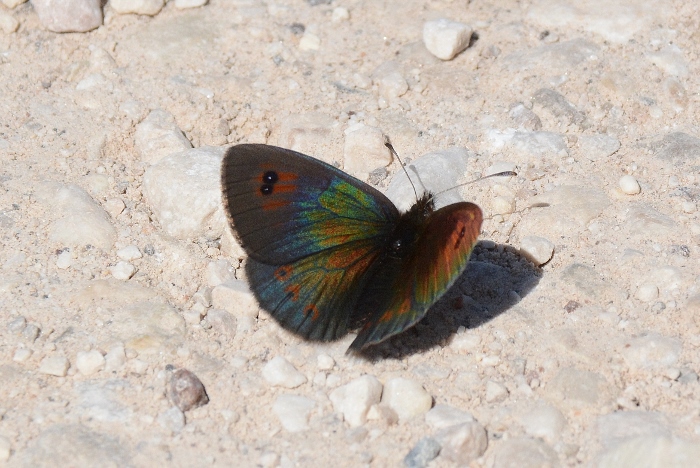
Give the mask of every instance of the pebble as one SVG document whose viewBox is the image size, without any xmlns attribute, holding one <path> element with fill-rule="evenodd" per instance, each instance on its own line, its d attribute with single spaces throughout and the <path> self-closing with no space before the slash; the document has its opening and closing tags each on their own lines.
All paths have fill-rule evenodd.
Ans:
<svg viewBox="0 0 700 468">
<path fill-rule="evenodd" d="M 437 457 L 441 449 L 440 443 L 432 437 L 424 437 L 418 441 L 406 456 L 403 461 L 405 466 L 408 468 L 423 468 L 427 467 L 428 463 Z"/>
<path fill-rule="evenodd" d="M 481 338 L 479 335 L 472 333 L 459 333 L 452 336 L 449 344 L 449 348 L 453 351 L 457 353 L 464 354 L 475 351 L 480 345 L 481 343 Z"/>
<path fill-rule="evenodd" d="M 299 42 L 299 49 L 302 51 L 316 51 L 320 49 L 321 43 L 321 39 L 315 34 L 307 30 L 306 30 L 302 36 Z"/>
<path fill-rule="evenodd" d="M 307 378 L 295 368 L 293 364 L 281 356 L 276 356 L 265 364 L 262 370 L 262 374 L 265 380 L 270 384 L 274 386 L 278 386 L 291 389 L 299 386 L 307 382 Z"/>
<path fill-rule="evenodd" d="M 142 258 L 143 255 L 138 247 L 134 245 L 129 245 L 124 247 L 117 251 L 117 256 L 122 260 L 126 261 L 130 261 Z"/>
<path fill-rule="evenodd" d="M 425 23 L 423 29 L 423 41 L 427 49 L 434 55 L 442 60 L 450 60 L 469 46 L 470 41 L 472 34 L 472 28 L 466 24 L 446 19 L 437 19 Z"/>
<path fill-rule="evenodd" d="M 475 154 L 462 147 L 456 147 L 436 152 L 422 155 L 407 165 L 406 169 L 409 174 L 419 196 L 425 191 L 436 193 L 446 190 L 455 188 L 472 165 Z M 413 187 L 407 178 L 406 173 L 402 170 L 397 170 L 394 175 L 385 194 L 395 205 L 401 211 L 406 211 L 416 202 L 416 196 Z M 464 201 L 459 190 L 449 190 L 439 196 L 436 200 L 436 208 L 457 202 Z"/>
<path fill-rule="evenodd" d="M 622 192 L 629 195 L 633 195 L 641 193 L 641 188 L 637 180 L 633 176 L 629 175 L 623 175 L 619 180 L 619 187 Z"/>
<path fill-rule="evenodd" d="M 21 333 L 25 328 L 27 324 L 25 317 L 19 316 L 10 321 L 7 326 L 8 331 L 12 334 L 16 335 Z"/>
<path fill-rule="evenodd" d="M 314 409 L 316 405 L 315 401 L 309 398 L 298 395 L 282 394 L 278 396 L 273 405 L 273 411 L 280 421 L 285 430 L 292 432 L 301 432 L 309 429 L 308 419 L 311 413 Z"/>
<path fill-rule="evenodd" d="M 500 468 L 511 467 L 526 468 L 555 467 L 560 466 L 558 454 L 542 440 L 524 437 L 520 437 L 503 441 L 494 447 L 493 458 L 493 468 Z"/>
<path fill-rule="evenodd" d="M 248 317 L 255 318 L 258 316 L 259 308 L 257 301 L 250 289 L 247 282 L 240 280 L 231 280 L 213 287 L 211 294 L 211 302 L 213 307 L 226 310 L 237 317 Z"/>
<path fill-rule="evenodd" d="M 401 377 L 389 380 L 386 384 L 385 383 L 381 401 L 386 404 L 396 412 L 401 422 L 409 420 L 417 416 L 424 414 L 429 411 L 432 405 L 432 397 L 423 387 L 419 382 Z"/>
<path fill-rule="evenodd" d="M 225 220 L 221 203 L 221 190 L 219 184 L 211 181 L 218 181 L 220 176 L 220 168 L 225 149 L 221 147 L 201 147 L 166 156 L 146 169 L 143 179 L 143 193 L 154 214 L 158 219 L 165 233 L 178 239 L 197 238 L 205 235 L 209 231 L 222 232 Z"/>
<path fill-rule="evenodd" d="M 155 164 L 163 158 L 172 154 L 183 152 L 193 147 L 191 142 L 185 137 L 175 121 L 175 117 L 170 113 L 161 109 L 157 109 L 150 112 L 146 118 L 137 125 L 134 137 L 134 144 L 141 158 L 141 160 L 149 164 Z"/>
<path fill-rule="evenodd" d="M 546 70 L 548 74 L 564 73 L 582 63 L 593 60 L 599 53 L 600 48 L 597 44 L 580 38 L 551 44 L 546 44 L 539 47 L 518 50 L 504 57 L 502 61 L 502 66 L 509 71 L 521 73 L 528 70 L 540 68 Z"/>
<path fill-rule="evenodd" d="M 335 23 L 344 21 L 349 20 L 350 16 L 349 12 L 347 8 L 341 7 L 337 7 L 333 9 L 331 18 L 332 22 L 336 22 Z"/>
<path fill-rule="evenodd" d="M 434 429 L 442 429 L 444 428 L 474 421 L 474 419 L 471 414 L 451 406 L 443 404 L 437 404 L 425 416 L 426 423 Z"/>
<path fill-rule="evenodd" d="M 527 236 L 522 239 L 520 248 L 521 252 L 529 258 L 535 265 L 540 266 L 546 264 L 553 256 L 555 246 L 549 239 L 537 236 Z"/>
<path fill-rule="evenodd" d="M 222 259 L 210 262 L 206 265 L 205 275 L 205 280 L 210 287 L 215 287 L 225 282 L 235 280 L 235 270 L 229 261 L 225 259 Z"/>
<path fill-rule="evenodd" d="M 636 297 L 641 301 L 646 302 L 651 302 L 657 299 L 659 294 L 659 290 L 657 286 L 653 283 L 645 282 L 639 286 L 636 293 Z"/>
<path fill-rule="evenodd" d="M 237 329 L 237 320 L 233 315 L 226 311 L 219 309 L 213 308 L 207 311 L 206 320 L 212 327 L 224 335 L 229 339 L 231 339 L 235 336 Z"/>
<path fill-rule="evenodd" d="M 632 410 L 634 411 L 620 411 L 604 415 L 598 417 L 596 424 L 599 440 L 604 447 L 612 447 L 628 439 L 638 437 L 666 437 L 671 436 L 672 432 L 669 426 L 669 421 L 663 413 L 651 411 Z"/>
<path fill-rule="evenodd" d="M 561 369 L 548 384 L 545 389 L 550 401 L 560 407 L 578 409 L 588 406 L 599 404 L 604 398 L 609 397 L 610 390 L 606 383 L 604 378 L 598 373 L 576 369 L 571 367 Z"/>
<path fill-rule="evenodd" d="M 355 427 L 363 425 L 367 419 L 367 412 L 372 405 L 379 403 L 382 393 L 382 385 L 373 375 L 365 375 L 355 379 L 348 383 L 333 390 L 329 395 L 335 411 L 342 414 L 345 420 L 350 426 Z"/>
<path fill-rule="evenodd" d="M 629 209 L 625 223 L 625 228 L 635 239 L 644 240 L 654 240 L 674 234 L 676 229 L 676 223 L 668 216 L 647 205 L 641 204 Z"/>
<path fill-rule="evenodd" d="M 460 466 L 466 466 L 484 454 L 488 444 L 488 440 L 486 430 L 481 424 L 476 421 L 471 421 L 441 429 L 435 435 L 435 437 L 442 447 L 440 457 L 455 463 Z"/>
<path fill-rule="evenodd" d="M 120 280 L 127 280 L 131 278 L 135 273 L 136 269 L 131 263 L 123 261 L 119 261 L 117 264 L 111 267 L 110 270 L 111 273 L 114 278 Z"/>
<path fill-rule="evenodd" d="M 367 413 L 367 420 L 381 421 L 388 426 L 395 424 L 399 421 L 399 416 L 395 410 L 385 403 L 381 403 L 379 404 L 375 404 L 371 406 Z"/>
<path fill-rule="evenodd" d="M 509 392 L 505 386 L 499 383 L 489 380 L 486 384 L 486 389 L 485 398 L 487 402 L 491 403 L 500 402 L 504 401 L 507 397 Z"/>
<path fill-rule="evenodd" d="M 700 458 L 700 444 L 668 435 L 651 437 L 635 437 L 620 443 L 612 447 L 600 454 L 596 461 L 596 466 L 602 468 L 611 468 L 641 466 L 652 461 L 656 462 L 656 466 L 683 467 L 698 466 L 697 462 Z"/>
<path fill-rule="evenodd" d="M 685 78 L 689 72 L 688 64 L 684 58 L 684 52 L 676 44 L 670 44 L 657 51 L 652 51 L 647 53 L 647 56 L 652 63 L 669 75 L 681 78 Z"/>
<path fill-rule="evenodd" d="M 70 267 L 72 263 L 72 255 L 70 251 L 66 249 L 61 252 L 57 257 L 56 264 L 57 268 L 62 269 L 66 269 Z"/>
<path fill-rule="evenodd" d="M 629 367 L 634 370 L 641 369 L 660 369 L 676 365 L 680 357 L 682 349 L 682 343 L 678 339 L 664 336 L 654 332 L 649 332 L 627 341 L 622 349 L 622 356 Z"/>
<path fill-rule="evenodd" d="M 292 114 L 283 119 L 280 126 L 278 141 L 280 146 L 311 155 L 327 163 L 337 167 L 343 161 L 335 153 L 335 148 L 328 147 L 328 141 L 332 136 L 337 126 L 336 119 L 327 114 L 320 112 L 308 112 L 301 114 Z"/>
<path fill-rule="evenodd" d="M 112 247 L 116 239 L 116 230 L 111 223 L 109 216 L 99 204 L 83 189 L 75 185 L 63 185 L 56 183 L 43 183 L 34 193 L 38 201 L 47 207 L 50 217 L 54 219 L 48 227 L 50 240 L 57 244 L 67 246 L 78 246 L 91 245 L 106 250 Z"/>
<path fill-rule="evenodd" d="M 518 102 L 511 105 L 508 112 L 509 117 L 518 128 L 523 130 L 534 131 L 540 130 L 542 127 L 542 123 L 540 117 L 522 103 L 522 102 Z"/>
<path fill-rule="evenodd" d="M 175 434 L 180 433 L 185 426 L 185 415 L 178 407 L 174 406 L 160 413 L 157 418 L 157 421 L 161 427 Z"/>
<path fill-rule="evenodd" d="M 378 168 L 388 166 L 392 160 L 392 156 L 389 150 L 384 144 L 384 136 L 380 129 L 362 124 L 355 124 L 347 128 L 345 132 L 344 155 L 344 170 L 349 173 L 362 180 L 367 180 L 369 173 Z"/>
<path fill-rule="evenodd" d="M 184 413 L 190 410 L 207 404 L 209 400 L 205 387 L 198 377 L 193 373 L 186 369 L 177 369 L 170 375 L 166 388 L 166 394 L 171 403 Z"/>
<path fill-rule="evenodd" d="M 585 115 L 576 109 L 576 107 L 572 104 L 562 95 L 556 91 L 546 88 L 541 88 L 534 93 L 532 97 L 533 104 L 533 111 L 538 114 L 540 110 L 548 112 L 565 125 L 574 125 L 581 126 L 585 120 Z"/>
<path fill-rule="evenodd" d="M 677 164 L 696 164 L 700 157 L 700 138 L 695 137 L 682 132 L 673 132 L 664 136 L 663 140 L 655 145 L 655 157 L 672 161 Z"/>
<path fill-rule="evenodd" d="M 39 373 L 61 377 L 65 377 L 70 366 L 69 360 L 64 356 L 49 356 L 44 358 L 41 362 L 39 369 Z"/>
<path fill-rule="evenodd" d="M 102 24 L 103 18 L 100 0 L 32 0 L 32 5 L 37 14 L 42 25 L 51 31 L 63 33 L 66 32 L 86 32 L 97 28 Z"/>
<path fill-rule="evenodd" d="M 30 358 L 33 353 L 30 349 L 24 348 L 18 348 L 15 352 L 13 356 L 13 361 L 20 363 L 22 363 L 26 361 Z"/>
<path fill-rule="evenodd" d="M 2 0 L 2 3 L 9 9 L 13 9 L 18 6 L 28 1 L 26 0 Z"/>
<path fill-rule="evenodd" d="M 154 16 L 161 11 L 165 4 L 165 0 L 110 0 L 110 6 L 116 13 L 123 14 L 133 14 Z"/>
<path fill-rule="evenodd" d="M 127 360 L 124 347 L 119 345 L 113 347 L 106 353 L 105 358 L 105 370 L 108 372 L 115 372 L 121 369 L 125 365 Z"/>
<path fill-rule="evenodd" d="M 377 67 L 372 74 L 373 81 L 379 88 L 379 95 L 390 103 L 395 102 L 399 97 L 404 95 L 409 89 L 408 83 L 403 75 L 402 69 L 399 63 L 395 61 L 387 61 Z"/>
<path fill-rule="evenodd" d="M 19 21 L 12 16 L 0 12 L 0 32 L 8 35 L 17 31 L 19 27 Z"/>
<path fill-rule="evenodd" d="M 5 462 L 10 458 L 12 446 L 10 440 L 3 436 L 0 436 L 0 462 Z"/>
<path fill-rule="evenodd" d="M 38 337 L 40 333 L 40 328 L 36 325 L 32 324 L 28 324 L 21 333 L 24 339 L 31 343 L 35 341 Z"/>
<path fill-rule="evenodd" d="M 319 370 L 332 370 L 335 365 L 335 360 L 330 355 L 326 354 L 319 354 L 317 357 L 317 366 Z"/>
<path fill-rule="evenodd" d="M 208 0 L 175 0 L 175 7 L 179 9 L 183 9 L 196 8 L 206 5 L 208 2 Z"/>
<path fill-rule="evenodd" d="M 530 159 L 540 159 L 544 157 L 560 158 L 568 156 L 568 147 L 564 138 L 561 134 L 551 132 L 539 131 L 528 132 L 524 131 L 517 131 L 512 134 L 511 138 L 507 139 L 508 146 L 521 156 Z"/>
<path fill-rule="evenodd" d="M 578 136 L 578 148 L 581 155 L 591 161 L 606 160 L 620 149 L 621 144 L 618 138 L 605 134 L 595 134 L 593 135 L 582 135 Z"/>
<path fill-rule="evenodd" d="M 76 367 L 80 373 L 86 376 L 89 376 L 103 369 L 106 362 L 104 356 L 97 350 L 90 350 L 92 351 L 78 352 L 77 354 L 75 362 Z"/>
<path fill-rule="evenodd" d="M 556 408 L 547 404 L 542 404 L 537 406 L 525 414 L 520 418 L 520 422 L 526 434 L 536 438 L 541 438 L 551 444 L 557 442 L 560 438 L 566 426 L 566 419 L 562 413 Z"/>
</svg>

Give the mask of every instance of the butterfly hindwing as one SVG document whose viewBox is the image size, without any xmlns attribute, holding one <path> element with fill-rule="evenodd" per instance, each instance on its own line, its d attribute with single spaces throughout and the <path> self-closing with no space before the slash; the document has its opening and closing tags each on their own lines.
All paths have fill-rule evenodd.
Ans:
<svg viewBox="0 0 700 468">
<path fill-rule="evenodd" d="M 410 327 L 422 319 L 427 311 L 456 280 L 466 268 L 469 257 L 478 237 L 482 222 L 482 214 L 480 208 L 472 203 L 463 202 L 446 206 L 430 215 L 424 228 L 409 253 L 393 263 L 387 262 L 375 272 L 376 276 L 391 279 L 385 286 L 379 281 L 370 279 L 364 293 L 373 299 L 365 304 L 371 304 L 372 314 L 364 323 L 351 347 L 356 350 L 382 341 Z"/>
<path fill-rule="evenodd" d="M 228 150 L 222 165 L 222 181 L 224 206 L 240 240 L 250 257 L 262 263 L 277 265 L 286 264 L 323 250 L 355 241 L 384 237 L 391 229 L 398 213 L 395 207 L 381 192 L 327 164 L 305 155 L 290 150 L 264 145 L 247 144 L 234 146 Z"/>
<path fill-rule="evenodd" d="M 264 145 L 238 145 L 229 149 L 222 164 L 222 181 L 224 206 L 241 243 L 249 256 L 246 271 L 250 286 L 262 308 L 269 311 L 281 325 L 305 338 L 325 341 L 339 338 L 347 333 L 350 317 L 376 259 L 381 253 L 399 215 L 393 204 L 379 191 L 333 167 L 310 157 L 290 150 Z"/>
</svg>

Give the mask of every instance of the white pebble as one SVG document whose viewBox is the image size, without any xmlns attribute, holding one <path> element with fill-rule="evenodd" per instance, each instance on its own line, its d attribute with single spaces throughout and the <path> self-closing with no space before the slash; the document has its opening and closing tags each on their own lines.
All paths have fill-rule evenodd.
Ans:
<svg viewBox="0 0 700 468">
<path fill-rule="evenodd" d="M 647 282 L 640 285 L 637 291 L 636 296 L 638 299 L 644 302 L 650 302 L 655 300 L 658 296 L 659 292 L 658 288 L 655 284 Z"/>
<path fill-rule="evenodd" d="M 179 9 L 183 9 L 194 8 L 200 7 L 206 4 L 209 0 L 175 0 L 175 7 Z"/>
<path fill-rule="evenodd" d="M 205 276 L 207 283 L 210 287 L 214 287 L 231 280 L 235 280 L 234 268 L 228 260 L 222 259 L 214 261 L 208 263 L 206 267 Z"/>
<path fill-rule="evenodd" d="M 563 414 L 555 407 L 548 405 L 537 406 L 521 417 L 520 421 L 524 429 L 527 434 L 537 438 L 541 438 L 550 443 L 558 441 L 566 425 L 566 420 Z"/>
<path fill-rule="evenodd" d="M 57 268 L 62 269 L 66 269 L 70 267 L 72 263 L 72 256 L 70 251 L 64 249 L 57 257 L 56 264 Z"/>
<path fill-rule="evenodd" d="M 373 376 L 369 375 L 365 375 L 357 378 L 347 384 L 337 388 L 330 393 L 329 397 L 333 405 L 335 411 L 343 414 L 345 420 L 351 426 L 355 427 L 363 425 L 366 421 L 368 411 L 371 406 L 380 402 L 380 398 L 382 394 L 382 384 Z M 332 374 L 327 378 L 330 380 Z"/>
<path fill-rule="evenodd" d="M 121 14 L 131 14 L 148 15 L 153 16 L 160 12 L 165 3 L 165 0 L 110 0 L 110 5 L 113 10 Z"/>
<path fill-rule="evenodd" d="M 157 419 L 160 426 L 165 429 L 169 430 L 173 433 L 179 433 L 185 426 L 185 418 L 184 414 L 180 409 L 174 406 L 167 410 L 160 413 Z"/>
<path fill-rule="evenodd" d="M 657 333 L 650 332 L 632 339 L 623 346 L 622 350 L 622 354 L 625 361 L 631 369 L 635 370 L 640 369 L 660 369 L 674 366 L 678 362 L 683 346 L 681 341 L 675 338 L 663 336 Z"/>
<path fill-rule="evenodd" d="M 327 354 L 320 354 L 317 358 L 317 365 L 319 370 L 331 370 L 335 365 L 335 361 L 332 357 Z"/>
<path fill-rule="evenodd" d="M 108 214 L 113 218 L 115 218 L 124 211 L 125 207 L 125 203 L 121 199 L 117 198 L 112 198 L 107 200 L 103 203 L 103 207 Z"/>
<path fill-rule="evenodd" d="M 117 255 L 121 260 L 129 261 L 137 259 L 142 258 L 142 254 L 137 246 L 133 245 L 129 245 L 117 251 Z"/>
<path fill-rule="evenodd" d="M 105 370 L 108 372 L 113 372 L 118 370 L 122 368 L 126 362 L 126 356 L 124 347 L 120 345 L 116 345 L 109 350 L 105 356 Z"/>
<path fill-rule="evenodd" d="M 459 333 L 454 335 L 449 345 L 450 349 L 458 353 L 467 353 L 476 350 L 480 346 L 481 340 L 480 336 L 472 333 Z"/>
<path fill-rule="evenodd" d="M 457 466 L 471 466 L 471 462 L 480 457 L 486 450 L 488 442 L 485 428 L 481 424 L 476 421 L 472 421 L 449 427 L 442 429 L 436 433 L 435 437 L 442 446 L 440 456 L 455 463 Z"/>
<path fill-rule="evenodd" d="M 344 159 L 344 170 L 349 173 L 363 180 L 366 180 L 370 172 L 375 169 L 388 166 L 391 162 L 391 153 L 384 144 L 384 136 L 380 129 L 362 124 L 355 124 L 345 130 Z"/>
<path fill-rule="evenodd" d="M 381 421 L 388 425 L 392 425 L 398 423 L 399 417 L 395 410 L 390 407 L 384 403 L 379 403 L 371 406 L 367 413 L 367 420 Z"/>
<path fill-rule="evenodd" d="M 545 238 L 537 236 L 526 236 L 521 241 L 521 246 L 520 248 L 521 252 L 531 259 L 538 267 L 548 262 L 553 256 L 555 246 L 552 242 Z"/>
<path fill-rule="evenodd" d="M 4 462 L 8 460 L 11 454 L 11 444 L 9 440 L 4 436 L 0 436 L 0 462 Z"/>
<path fill-rule="evenodd" d="M 19 27 L 19 21 L 12 16 L 4 14 L 5 13 L 0 13 L 0 31 L 5 34 L 9 34 L 13 33 L 17 31 Z"/>
<path fill-rule="evenodd" d="M 88 376 L 93 374 L 105 367 L 105 358 L 99 351 L 95 350 L 84 352 L 78 352 L 75 363 L 78 370 L 81 374 Z"/>
<path fill-rule="evenodd" d="M 625 175 L 620 178 L 619 182 L 619 186 L 623 193 L 631 195 L 637 194 L 641 192 L 641 188 L 637 180 L 633 176 L 629 175 Z"/>
<path fill-rule="evenodd" d="M 488 381 L 486 384 L 486 393 L 485 397 L 487 402 L 492 403 L 500 402 L 506 399 L 508 395 L 508 391 L 506 387 L 499 383 L 492 381 Z"/>
<path fill-rule="evenodd" d="M 259 309 L 258 304 L 247 283 L 241 280 L 230 280 L 213 288 L 211 294 L 212 307 L 225 310 L 231 313 L 238 318 L 246 317 L 257 318 Z"/>
<path fill-rule="evenodd" d="M 515 201 L 513 198 L 501 196 L 497 196 L 492 199 L 491 204 L 491 208 L 493 213 L 501 215 L 513 213 L 515 209 Z"/>
<path fill-rule="evenodd" d="M 333 22 L 339 22 L 344 21 L 349 19 L 350 17 L 349 11 L 346 8 L 342 7 L 337 7 L 333 9 L 332 16 L 331 18 Z"/>
<path fill-rule="evenodd" d="M 271 360 L 262 368 L 262 375 L 267 382 L 274 386 L 280 386 L 286 388 L 295 388 L 303 384 L 307 381 L 307 378 L 300 372 L 291 363 L 281 356 L 277 356 Z"/>
<path fill-rule="evenodd" d="M 283 394 L 278 396 L 273 406 L 273 411 L 276 415 L 285 429 L 290 432 L 300 432 L 309 429 L 308 421 L 310 413 L 314 408 L 316 404 L 314 400 L 303 396 L 295 395 Z"/>
<path fill-rule="evenodd" d="M 20 363 L 24 362 L 31 357 L 32 353 L 33 352 L 29 349 L 25 348 L 18 348 L 15 352 L 13 356 L 13 361 Z"/>
<path fill-rule="evenodd" d="M 690 201 L 685 201 L 681 203 L 681 208 L 684 213 L 690 214 L 694 213 L 697 209 L 697 207 L 695 203 Z"/>
<path fill-rule="evenodd" d="M 426 423 L 434 429 L 441 429 L 447 427 L 469 422 L 474 421 L 474 419 L 471 414 L 448 405 L 442 404 L 438 404 L 427 413 L 425 417 Z"/>
<path fill-rule="evenodd" d="M 426 22 L 423 29 L 423 40 L 427 49 L 434 55 L 443 60 L 450 60 L 467 47 L 471 38 L 472 33 L 472 29 L 469 25 L 444 19 L 439 19 Z"/>
<path fill-rule="evenodd" d="M 70 366 L 70 362 L 66 357 L 62 356 L 50 356 L 43 359 L 40 365 L 39 369 L 39 373 L 61 377 L 65 377 Z"/>
<path fill-rule="evenodd" d="M 136 270 L 134 266 L 129 263 L 124 261 L 120 261 L 110 269 L 112 276 L 116 279 L 123 280 L 127 280 L 131 278 L 134 274 Z"/>
<path fill-rule="evenodd" d="M 419 382 L 404 378 L 395 378 L 390 380 L 385 384 L 381 403 L 385 403 L 396 412 L 401 421 L 405 421 L 428 412 L 432 405 L 432 397 L 423 387 Z"/>
<path fill-rule="evenodd" d="M 303 51 L 314 51 L 319 49 L 321 44 L 320 38 L 316 35 L 307 31 L 306 30 L 300 40 L 299 45 L 299 49 Z"/>
</svg>

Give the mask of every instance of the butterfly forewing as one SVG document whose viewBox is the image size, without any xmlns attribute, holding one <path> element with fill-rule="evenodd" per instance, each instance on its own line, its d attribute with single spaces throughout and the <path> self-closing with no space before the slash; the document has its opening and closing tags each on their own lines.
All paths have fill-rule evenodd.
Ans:
<svg viewBox="0 0 700 468">
<path fill-rule="evenodd" d="M 401 260 L 399 265 L 389 266 L 387 275 L 390 286 L 377 289 L 373 278 L 368 284 L 365 293 L 374 297 L 372 315 L 366 320 L 351 347 L 356 350 L 382 341 L 402 331 L 418 322 L 428 310 L 456 280 L 466 268 L 469 257 L 478 237 L 482 222 L 482 214 L 480 208 L 475 204 L 463 202 L 444 207 L 430 216 L 424 229 L 408 253 Z M 380 268 L 376 273 L 377 277 L 386 275 Z"/>
</svg>

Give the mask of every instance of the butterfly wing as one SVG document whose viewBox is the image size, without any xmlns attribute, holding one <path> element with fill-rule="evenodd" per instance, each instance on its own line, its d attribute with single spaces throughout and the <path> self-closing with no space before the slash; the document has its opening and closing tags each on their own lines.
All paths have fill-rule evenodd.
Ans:
<svg viewBox="0 0 700 468">
<path fill-rule="evenodd" d="M 361 309 L 369 306 L 371 314 L 362 327 L 350 348 L 356 350 L 378 343 L 416 324 L 457 279 L 466 268 L 469 257 L 478 237 L 483 219 L 481 209 L 473 203 L 461 202 L 444 207 L 430 215 L 422 232 L 408 253 L 401 258 L 386 261 L 373 272 L 373 278 L 369 280 L 363 294 L 367 297 L 358 305 Z"/>
<path fill-rule="evenodd" d="M 246 270 L 250 286 L 262 308 L 266 309 L 285 327 L 308 339 L 331 340 L 344 335 L 347 331 L 350 316 L 399 215 L 393 204 L 379 191 L 331 166 L 308 156 L 290 150 L 264 145 L 237 145 L 229 149 L 222 164 L 223 201 L 228 217 L 249 257 Z"/>
</svg>

